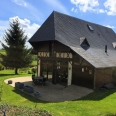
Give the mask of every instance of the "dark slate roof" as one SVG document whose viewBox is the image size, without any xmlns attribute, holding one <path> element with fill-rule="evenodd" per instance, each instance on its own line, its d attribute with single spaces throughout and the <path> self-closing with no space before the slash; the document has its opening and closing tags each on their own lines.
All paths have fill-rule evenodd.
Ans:
<svg viewBox="0 0 116 116">
<path fill-rule="evenodd" d="M 45 41 L 52 40 L 56 40 L 71 48 L 74 51 L 86 60 L 95 67 L 98 68 L 116 67 L 116 51 L 114 47 L 113 46 L 113 42 L 116 42 L 116 36 L 115 32 L 111 29 L 107 27 L 106 27 L 96 24 L 86 21 L 73 17 L 60 13 L 54 11 L 43 24 L 40 28 L 32 37 L 29 41 L 32 45 L 33 42 Z M 86 38 L 87 41 L 90 46 L 89 49 L 86 50 L 84 49 L 80 46 L 81 40 L 82 37 Z M 92 26 L 93 30 L 91 31 L 88 27 L 88 25 Z M 105 51 L 105 47 L 107 44 L 107 54 Z"/>
</svg>

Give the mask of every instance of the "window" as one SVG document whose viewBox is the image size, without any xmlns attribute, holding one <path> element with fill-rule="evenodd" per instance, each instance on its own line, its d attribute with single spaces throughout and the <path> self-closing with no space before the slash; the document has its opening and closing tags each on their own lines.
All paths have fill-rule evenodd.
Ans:
<svg viewBox="0 0 116 116">
<path fill-rule="evenodd" d="M 94 31 L 94 30 L 91 25 L 89 25 L 87 24 L 88 27 L 90 31 Z"/>
<path fill-rule="evenodd" d="M 90 46 L 86 38 L 85 37 L 81 37 L 80 40 L 80 46 L 84 49 L 86 50 L 89 49 Z"/>
</svg>

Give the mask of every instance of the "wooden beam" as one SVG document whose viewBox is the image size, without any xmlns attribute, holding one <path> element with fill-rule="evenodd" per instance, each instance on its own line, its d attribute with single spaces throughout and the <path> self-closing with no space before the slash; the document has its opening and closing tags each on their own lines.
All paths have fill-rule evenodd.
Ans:
<svg viewBox="0 0 116 116">
<path fill-rule="evenodd" d="M 39 59 L 51 61 L 72 61 L 74 59 L 70 58 L 61 58 L 49 57 L 38 57 Z"/>
</svg>

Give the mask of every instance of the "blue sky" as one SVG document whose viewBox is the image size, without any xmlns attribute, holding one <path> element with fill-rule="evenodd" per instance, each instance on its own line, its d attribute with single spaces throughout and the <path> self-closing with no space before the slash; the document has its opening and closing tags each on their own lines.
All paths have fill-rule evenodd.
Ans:
<svg viewBox="0 0 116 116">
<path fill-rule="evenodd" d="M 115 33 L 116 31 L 116 0 L 2 0 L 2 1 L 0 4 L 0 41 L 4 41 L 3 38 L 5 30 L 7 30 L 9 27 L 9 22 L 16 17 L 19 18 L 20 23 L 23 28 L 28 36 L 29 39 L 37 30 L 47 18 L 54 10 L 68 15 L 82 19 L 88 21 L 95 23 L 112 28 L 114 31 Z M 27 44 L 28 46 L 30 45 L 28 44 Z M 0 47 L 1 49 L 1 44 Z"/>
</svg>

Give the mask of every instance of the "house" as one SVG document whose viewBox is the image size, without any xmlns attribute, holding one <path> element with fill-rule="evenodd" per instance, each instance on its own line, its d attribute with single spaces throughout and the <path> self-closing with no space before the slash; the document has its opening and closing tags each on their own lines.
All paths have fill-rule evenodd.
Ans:
<svg viewBox="0 0 116 116">
<path fill-rule="evenodd" d="M 59 77 L 66 77 L 66 81 L 65 81 L 67 85 L 75 84 L 76 85 L 83 86 L 91 88 L 97 88 L 104 84 L 112 82 L 112 68 L 116 66 L 116 36 L 115 32 L 111 29 L 107 27 L 90 22 L 86 21 L 70 16 L 54 11 L 52 13 L 37 31 L 31 38 L 29 41 L 30 43 L 34 48 L 37 52 L 38 56 L 38 74 L 39 76 L 45 74 L 48 76 L 50 73 L 52 76 L 52 81 L 55 85 L 56 84 L 61 82 L 61 78 L 59 80 Z"/>
</svg>

